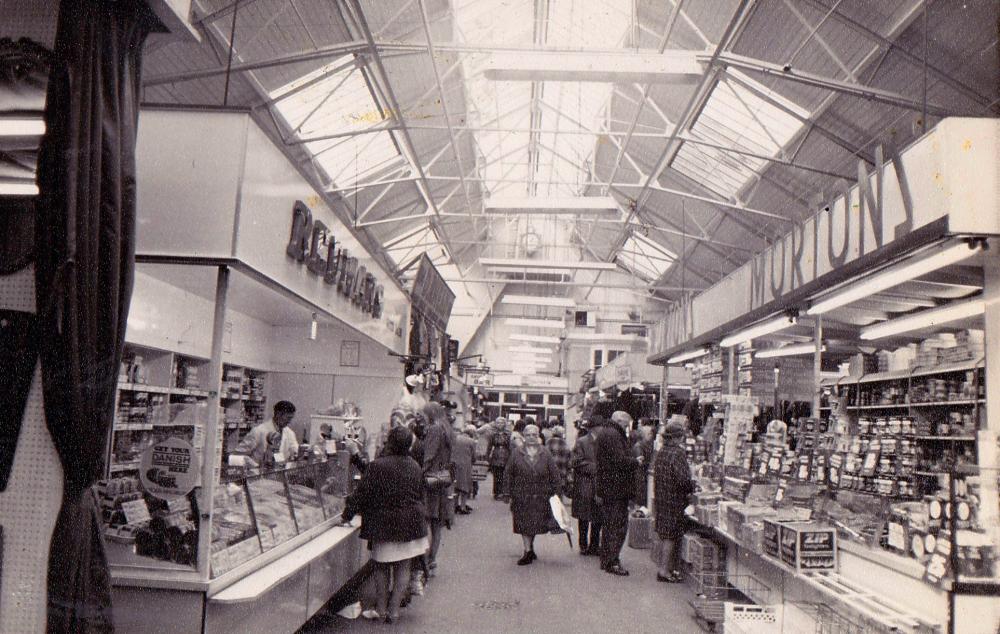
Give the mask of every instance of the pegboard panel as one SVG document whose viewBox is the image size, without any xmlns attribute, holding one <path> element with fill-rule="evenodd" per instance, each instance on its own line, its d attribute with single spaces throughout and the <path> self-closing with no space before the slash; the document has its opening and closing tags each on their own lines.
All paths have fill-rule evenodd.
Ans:
<svg viewBox="0 0 1000 634">
<path fill-rule="evenodd" d="M 49 543 L 59 509 L 62 495 L 62 471 L 54 445 L 45 424 L 40 364 L 36 363 L 33 379 L 18 441 L 11 477 L 6 490 L 0 494 L 0 523 L 4 532 L 2 567 L 0 578 L 0 632 L 40 632 L 46 629 L 46 583 Z M 0 276 L 0 308 L 34 312 L 34 276 L 32 267 L 9 276 Z"/>
</svg>

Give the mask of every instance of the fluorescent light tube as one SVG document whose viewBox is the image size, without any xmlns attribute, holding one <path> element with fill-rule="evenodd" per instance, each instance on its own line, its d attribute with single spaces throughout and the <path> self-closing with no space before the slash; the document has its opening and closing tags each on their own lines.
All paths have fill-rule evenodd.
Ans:
<svg viewBox="0 0 1000 634">
<path fill-rule="evenodd" d="M 316 340 L 318 333 L 318 324 L 317 317 L 316 313 L 312 313 L 310 328 L 309 339 L 312 340 Z"/>
<path fill-rule="evenodd" d="M 540 343 L 545 343 L 558 344 L 560 341 L 559 337 L 538 335 L 520 334 L 512 334 L 507 337 L 512 340 Z"/>
<path fill-rule="evenodd" d="M 981 244 L 964 242 L 945 247 L 930 255 L 895 266 L 866 278 L 844 290 L 814 302 L 806 312 L 810 315 L 820 315 L 852 302 L 898 285 L 944 267 L 961 261 L 978 253 L 982 250 Z"/>
<path fill-rule="evenodd" d="M 27 182 L 0 182 L 0 195 L 21 196 L 35 196 L 40 193 L 36 184 Z"/>
<path fill-rule="evenodd" d="M 815 344 L 811 342 L 785 345 L 781 347 L 763 350 L 755 354 L 755 358 L 771 358 L 789 356 L 812 354 L 815 352 Z M 826 347 L 822 346 L 820 351 L 825 351 Z"/>
<path fill-rule="evenodd" d="M 553 350 L 550 348 L 544 348 L 528 346 L 511 346 L 507 349 L 512 352 L 523 352 L 545 354 L 551 354 Z"/>
<path fill-rule="evenodd" d="M 39 136 L 44 135 L 46 128 L 44 120 L 40 118 L 14 118 L 0 117 L 0 136 L 8 137 L 15 136 Z"/>
<path fill-rule="evenodd" d="M 562 307 L 571 308 L 576 306 L 576 302 L 570 298 L 533 296 L 517 295 L 506 295 L 501 299 L 501 303 L 508 304 L 517 304 L 539 306 Z"/>
<path fill-rule="evenodd" d="M 780 317 L 770 320 L 723 338 L 719 345 L 726 347 L 731 347 L 747 341 L 780 331 L 797 323 L 797 318 L 793 316 L 783 315 Z"/>
<path fill-rule="evenodd" d="M 509 326 L 517 326 L 541 328 L 552 329 L 563 329 L 565 326 L 564 321 L 543 319 L 513 318 L 506 318 L 505 323 Z"/>
<path fill-rule="evenodd" d="M 479 263 L 488 268 L 505 267 L 520 271 L 527 270 L 534 272 L 548 272 L 552 270 L 579 269 L 584 270 L 616 270 L 617 266 L 613 263 L 593 261 L 567 260 L 535 260 L 511 258 L 479 258 Z M 544 269 L 544 271 L 537 271 L 537 269 Z"/>
<path fill-rule="evenodd" d="M 678 354 L 671 357 L 667 361 L 668 364 L 675 364 L 679 363 L 703 356 L 709 353 L 708 348 L 700 348 L 698 349 Z"/>
<path fill-rule="evenodd" d="M 920 312 L 866 327 L 861 329 L 860 336 L 862 340 L 873 340 L 932 326 L 943 324 L 962 319 L 984 314 L 985 310 L 985 301 L 980 298 L 952 303 L 937 308 L 920 311 Z"/>
<path fill-rule="evenodd" d="M 488 214 L 523 214 L 564 215 L 620 214 L 617 202 L 612 197 L 491 197 L 484 202 L 484 212 Z"/>
</svg>

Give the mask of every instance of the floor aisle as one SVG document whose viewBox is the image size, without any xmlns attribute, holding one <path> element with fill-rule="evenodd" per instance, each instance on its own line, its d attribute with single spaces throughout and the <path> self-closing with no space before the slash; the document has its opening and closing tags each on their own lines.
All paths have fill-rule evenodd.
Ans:
<svg viewBox="0 0 1000 634">
<path fill-rule="evenodd" d="M 692 595 L 686 585 L 655 582 L 655 569 L 646 550 L 622 549 L 622 563 L 632 574 L 628 577 L 616 577 L 600 571 L 597 557 L 583 557 L 569 547 L 565 535 L 547 535 L 536 538 L 535 548 L 540 560 L 524 568 L 514 565 L 521 552 L 520 538 L 512 533 L 508 507 L 487 495 L 471 502 L 476 509 L 471 515 L 457 517 L 457 525 L 444 534 L 437 575 L 430 581 L 424 597 L 417 597 L 410 606 L 402 610 L 400 619 L 394 626 L 364 619 L 349 620 L 334 616 L 317 618 L 302 632 L 386 632 L 393 628 L 406 633 L 531 632 L 554 633 L 582 632 L 690 633 L 699 631 L 687 601 Z"/>
</svg>

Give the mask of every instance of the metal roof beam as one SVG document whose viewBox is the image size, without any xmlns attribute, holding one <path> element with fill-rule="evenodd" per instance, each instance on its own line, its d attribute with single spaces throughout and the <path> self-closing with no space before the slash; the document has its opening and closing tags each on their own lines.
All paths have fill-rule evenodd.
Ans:
<svg viewBox="0 0 1000 634">
<path fill-rule="evenodd" d="M 708 97 L 715 83 L 717 71 L 715 61 L 732 41 L 745 24 L 756 0 L 740 0 L 728 23 L 722 36 L 709 60 L 708 67 L 703 74 L 698 86 L 692 94 L 679 118 L 675 132 L 686 130 L 692 125 L 697 114 Z M 678 139 L 668 142 L 650 174 L 646 177 L 635 200 L 636 204 L 630 209 L 629 220 L 638 209 L 644 207 L 649 198 L 652 185 L 657 182 L 664 169 L 672 162 L 682 144 Z M 619 235 L 609 256 L 609 260 L 614 258 L 617 250 L 623 246 L 628 235 L 627 226 Z"/>
<path fill-rule="evenodd" d="M 949 73 L 937 66 L 930 60 L 926 60 L 872 29 L 837 10 L 839 2 L 830 7 L 817 0 L 801 0 L 819 10 L 828 12 L 831 18 L 873 40 L 886 48 L 897 52 L 909 61 L 921 68 L 926 62 L 926 68 L 941 81 L 945 83 L 968 98 L 978 103 L 983 107 L 996 109 L 997 105 L 993 100 L 962 82 Z"/>
<path fill-rule="evenodd" d="M 213 68 L 160 75 L 153 75 L 145 78 L 142 83 L 143 87 L 149 87 L 165 84 L 182 82 L 234 73 L 244 72 L 269 68 L 330 57 L 338 57 L 363 52 L 367 46 L 364 42 L 356 41 L 350 41 L 313 50 L 259 61 L 235 63 L 229 69 L 225 65 Z"/>
<path fill-rule="evenodd" d="M 487 79 L 498 81 L 559 81 L 621 83 L 642 82 L 660 84 L 693 84 L 703 73 L 696 51 L 682 49 L 652 53 L 635 53 L 625 56 L 610 56 L 606 54 L 580 51 L 574 53 L 539 51 L 513 53 L 509 52 L 495 52 L 484 62 L 482 72 Z"/>
<path fill-rule="evenodd" d="M 350 5 L 353 9 L 353 16 L 368 45 L 370 53 L 383 85 L 382 90 L 387 100 L 392 118 L 396 120 L 400 128 L 399 133 L 404 143 L 402 144 L 406 149 L 407 159 L 416 171 L 419 179 L 415 184 L 433 214 L 437 215 L 439 211 L 430 192 L 430 187 L 406 126 L 398 100 L 395 96 L 386 70 L 379 55 L 374 38 L 367 23 L 359 0 L 351 0 Z M 454 251 L 448 243 L 446 235 L 442 241 L 451 260 L 455 261 L 453 255 Z"/>
<path fill-rule="evenodd" d="M 766 76 L 782 79 L 849 95 L 919 112 L 923 112 L 925 107 L 923 101 L 909 98 L 894 92 L 863 85 L 855 82 L 838 80 L 799 70 L 786 66 L 731 53 L 721 53 L 714 63 L 726 68 L 736 68 L 761 73 Z M 941 117 L 955 116 L 962 114 L 937 105 L 926 104 L 926 112 Z"/>
</svg>

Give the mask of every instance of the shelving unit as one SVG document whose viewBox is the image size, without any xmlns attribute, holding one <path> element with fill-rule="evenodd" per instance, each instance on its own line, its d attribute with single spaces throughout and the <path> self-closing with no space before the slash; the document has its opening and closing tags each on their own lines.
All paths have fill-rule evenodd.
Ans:
<svg viewBox="0 0 1000 634">
<path fill-rule="evenodd" d="M 222 390 L 220 395 L 221 419 L 224 423 L 223 443 L 221 449 L 223 457 L 229 453 L 250 429 L 264 421 L 266 414 L 266 398 L 265 391 L 266 373 L 256 369 L 224 363 L 223 370 Z"/>
</svg>

